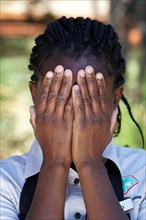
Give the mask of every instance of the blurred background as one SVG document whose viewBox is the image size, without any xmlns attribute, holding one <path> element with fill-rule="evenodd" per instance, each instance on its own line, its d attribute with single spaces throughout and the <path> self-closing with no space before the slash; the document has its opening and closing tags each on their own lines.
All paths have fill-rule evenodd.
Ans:
<svg viewBox="0 0 146 220">
<path fill-rule="evenodd" d="M 31 73 L 28 71 L 29 57 L 31 49 L 34 45 L 34 38 L 43 32 L 47 23 L 63 15 L 68 17 L 73 16 L 78 16 L 89 17 L 100 20 L 106 23 L 111 23 L 117 30 L 123 49 L 123 54 L 127 61 L 127 70 L 125 76 L 127 82 L 125 86 L 125 94 L 128 99 L 131 106 L 134 117 L 140 125 L 145 137 L 146 131 L 146 67 L 145 63 L 146 59 L 146 23 L 146 0 L 90 0 L 86 1 L 80 0 L 57 0 L 9 0 L 1 0 L 0 15 L 1 26 L 0 35 L 1 44 L 0 53 L 0 76 L 1 88 L 0 92 L 1 98 L 1 113 L 0 117 L 1 141 L 1 159 L 16 154 L 22 154 L 28 150 L 34 138 L 32 129 L 29 123 L 29 115 L 28 111 L 29 107 L 32 103 L 28 88 L 28 84 Z M 122 126 L 120 136 L 115 138 L 115 142 L 120 145 L 128 145 L 134 147 L 142 148 L 142 143 L 140 134 L 137 128 L 130 118 L 130 117 L 125 107 L 122 103 L 120 104 L 122 111 Z"/>
</svg>

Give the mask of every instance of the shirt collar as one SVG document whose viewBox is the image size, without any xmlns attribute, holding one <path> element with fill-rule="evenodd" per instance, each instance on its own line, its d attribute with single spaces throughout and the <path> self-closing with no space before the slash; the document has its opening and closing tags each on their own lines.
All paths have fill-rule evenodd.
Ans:
<svg viewBox="0 0 146 220">
<path fill-rule="evenodd" d="M 35 140 L 32 145 L 27 155 L 26 161 L 26 165 L 24 174 L 24 178 L 27 178 L 34 175 L 39 172 L 42 164 L 43 158 L 42 150 L 41 149 L 37 141 L 38 140 Z"/>
<path fill-rule="evenodd" d="M 42 164 L 43 158 L 42 150 L 41 149 L 37 141 L 38 140 L 35 140 L 32 145 L 27 155 L 26 161 L 26 165 L 24 174 L 24 178 L 27 178 L 34 175 L 39 172 Z M 118 167 L 121 172 L 118 156 L 116 151 L 116 147 L 113 140 L 107 145 L 103 153 L 103 156 L 104 158 L 112 160 Z"/>
<path fill-rule="evenodd" d="M 117 147 L 119 147 L 115 145 L 113 140 L 113 138 L 109 144 L 108 144 L 103 153 L 103 157 L 107 159 L 110 159 L 111 160 L 116 164 L 120 171 L 121 173 L 121 169 L 117 153 Z"/>
</svg>

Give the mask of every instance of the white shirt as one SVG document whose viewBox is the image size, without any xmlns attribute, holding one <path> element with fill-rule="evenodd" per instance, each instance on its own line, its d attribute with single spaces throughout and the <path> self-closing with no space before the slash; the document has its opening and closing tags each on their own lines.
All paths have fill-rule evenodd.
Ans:
<svg viewBox="0 0 146 220">
<path fill-rule="evenodd" d="M 19 201 L 22 189 L 25 182 L 26 178 L 31 176 L 39 172 L 42 162 L 42 152 L 40 147 L 37 141 L 35 140 L 31 147 L 29 152 L 21 156 L 15 156 L 5 159 L 1 161 L 1 174 L 0 178 L 1 182 L 0 191 L 0 220 L 17 220 L 19 211 Z M 125 198 L 131 198 L 135 207 L 129 211 L 131 220 L 145 220 L 146 218 L 146 155 L 145 151 L 140 149 L 133 149 L 125 147 L 120 147 L 115 145 L 113 141 L 111 141 L 103 153 L 103 157 L 110 159 L 115 162 L 121 172 L 123 185 L 124 193 Z M 76 219 L 75 216 L 76 212 L 81 214 L 80 220 L 85 219 L 86 211 L 82 195 L 80 183 L 76 184 L 74 183 L 74 179 L 79 178 L 77 173 L 74 170 L 70 168 L 68 176 L 68 180 L 66 198 L 65 208 L 64 215 L 66 220 Z"/>
</svg>

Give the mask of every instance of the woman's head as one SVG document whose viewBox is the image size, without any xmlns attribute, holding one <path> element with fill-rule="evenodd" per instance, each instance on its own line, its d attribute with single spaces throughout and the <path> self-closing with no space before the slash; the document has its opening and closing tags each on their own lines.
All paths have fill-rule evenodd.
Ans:
<svg viewBox="0 0 146 220">
<path fill-rule="evenodd" d="M 122 95 L 122 99 L 128 108 L 131 117 L 134 122 L 130 107 L 126 99 L 122 94 L 123 90 L 122 86 L 124 83 L 125 61 L 121 54 L 121 46 L 118 40 L 118 37 L 111 25 L 107 25 L 100 22 L 96 20 L 92 20 L 89 18 L 85 19 L 81 17 L 75 18 L 71 18 L 61 17 L 61 18 L 51 23 L 49 23 L 44 33 L 36 38 L 35 42 L 36 44 L 33 48 L 31 54 L 29 68 L 33 73 L 31 77 L 31 81 L 37 85 L 38 80 L 42 79 L 48 70 L 54 71 L 55 65 L 63 65 L 65 69 L 71 69 L 74 77 L 73 84 L 77 83 L 76 82 L 76 77 L 78 69 L 85 69 L 85 67 L 89 65 L 94 67 L 95 72 L 102 72 L 106 80 L 107 88 L 109 85 L 109 92 L 113 93 L 113 104 L 115 101 L 117 106 Z M 120 131 L 121 125 L 121 112 L 118 106 L 119 112 L 117 120 L 118 125 L 115 133 L 117 136 Z"/>
<path fill-rule="evenodd" d="M 30 61 L 29 69 L 34 71 L 31 80 L 36 82 L 40 74 L 43 74 L 42 69 L 45 62 L 48 58 L 53 57 L 55 59 L 60 56 L 61 57 L 69 57 L 77 60 L 81 57 L 87 58 L 89 62 L 94 60 L 95 64 L 102 62 L 107 70 L 108 75 L 115 78 L 114 87 L 118 87 L 119 85 L 124 83 L 123 75 L 125 71 L 125 61 L 121 55 L 121 47 L 116 33 L 111 25 L 106 25 L 100 22 L 86 18 L 79 17 L 75 19 L 71 18 L 62 17 L 54 22 L 50 23 L 43 34 L 37 37 L 35 41 L 36 45 L 33 47 L 31 56 Z"/>
</svg>

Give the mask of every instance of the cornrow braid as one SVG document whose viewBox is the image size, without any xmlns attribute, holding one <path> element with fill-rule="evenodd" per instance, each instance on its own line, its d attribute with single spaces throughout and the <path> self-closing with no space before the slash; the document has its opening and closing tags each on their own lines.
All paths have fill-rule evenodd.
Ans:
<svg viewBox="0 0 146 220">
<path fill-rule="evenodd" d="M 121 128 L 122 116 L 120 106 L 118 106 L 118 110 L 117 121 L 117 127 L 114 134 L 114 137 L 117 137 L 119 134 L 121 130 Z"/>
<path fill-rule="evenodd" d="M 120 44 L 118 41 L 118 37 L 111 25 L 106 25 L 101 22 L 95 21 L 97 20 L 92 20 L 88 18 L 84 19 L 81 17 L 75 18 L 77 19 L 71 18 L 67 19 L 66 17 L 63 17 L 51 23 L 49 23 L 43 35 L 38 36 L 35 40 L 36 46 L 32 49 L 32 53 L 30 58 L 30 62 L 29 69 L 35 71 L 31 78 L 33 81 L 37 80 L 37 74 L 41 64 L 53 53 L 55 49 L 59 49 L 63 51 L 69 53 L 66 55 L 74 56 L 78 57 L 86 51 L 91 54 L 97 57 L 104 56 L 108 62 L 109 74 L 116 76 L 115 82 L 117 83 L 120 79 L 124 83 L 123 73 L 125 72 L 125 61 L 122 57 L 120 52 L 121 48 Z"/>
<path fill-rule="evenodd" d="M 114 76 L 114 89 L 118 88 L 118 87 L 124 83 L 124 76 L 126 63 L 124 59 L 121 54 L 121 46 L 118 40 L 118 36 L 111 25 L 106 25 L 96 20 L 92 20 L 89 18 L 85 19 L 81 17 L 73 18 L 67 18 L 64 16 L 59 19 L 53 22 L 48 24 L 46 29 L 43 34 L 38 36 L 35 40 L 36 45 L 32 48 L 32 52 L 30 58 L 30 63 L 28 67 L 33 73 L 31 80 L 36 83 L 40 74 L 42 74 L 41 69 L 44 63 L 49 57 L 53 55 L 57 55 L 61 52 L 63 55 L 71 57 L 77 59 L 83 55 L 87 57 L 93 56 L 98 59 L 103 59 L 106 63 L 108 70 L 109 76 Z M 119 113 L 117 119 L 117 129 L 115 135 L 116 137 L 119 133 L 121 128 L 121 123 L 122 115 L 119 107 L 118 109 Z M 122 97 L 130 115 L 131 117 L 131 111 L 129 111 L 129 106 L 126 100 Z M 133 119 L 133 115 L 131 118 Z"/>
<path fill-rule="evenodd" d="M 134 122 L 138 129 L 141 135 L 143 146 L 144 149 L 144 138 L 143 133 L 139 125 L 134 118 L 132 113 L 131 108 L 125 96 L 124 95 L 123 93 L 121 99 L 126 106 L 130 116 L 133 122 Z"/>
</svg>

